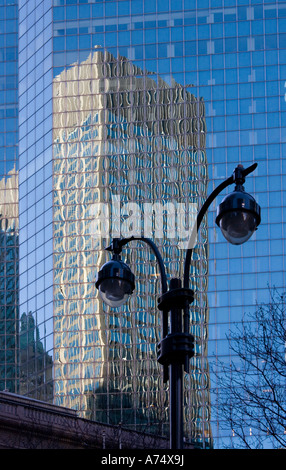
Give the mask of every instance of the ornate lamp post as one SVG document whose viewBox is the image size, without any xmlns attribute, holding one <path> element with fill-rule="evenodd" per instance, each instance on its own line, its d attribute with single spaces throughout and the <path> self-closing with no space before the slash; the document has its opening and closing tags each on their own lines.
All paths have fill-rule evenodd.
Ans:
<svg viewBox="0 0 286 470">
<path fill-rule="evenodd" d="M 164 262 L 158 249 L 152 240 L 144 237 L 133 237 L 113 240 L 110 246 L 105 249 L 113 253 L 112 259 L 103 265 L 97 276 L 96 285 L 104 302 L 113 307 L 118 307 L 125 303 L 135 288 L 135 278 L 129 267 L 121 259 L 121 252 L 123 247 L 133 240 L 143 241 L 151 248 L 157 260 L 160 269 L 162 293 L 158 300 L 158 307 L 162 312 L 162 339 L 158 345 L 158 362 L 163 365 L 164 383 L 169 380 L 170 398 L 170 449 L 183 449 L 183 370 L 189 373 L 189 360 L 194 354 L 194 338 L 189 331 L 189 305 L 194 301 L 194 293 L 189 287 L 189 275 L 192 253 L 197 233 L 204 216 L 213 200 L 228 186 L 235 184 L 234 191 L 226 196 L 218 207 L 216 221 L 224 236 L 230 243 L 238 245 L 247 241 L 257 228 L 261 221 L 260 212 L 260 207 L 252 196 L 245 192 L 243 185 L 246 176 L 256 169 L 256 163 L 245 169 L 240 164 L 235 168 L 233 175 L 220 184 L 209 196 L 198 213 L 196 223 L 190 238 L 185 260 L 183 286 L 179 278 L 171 279 L 168 288 Z"/>
</svg>

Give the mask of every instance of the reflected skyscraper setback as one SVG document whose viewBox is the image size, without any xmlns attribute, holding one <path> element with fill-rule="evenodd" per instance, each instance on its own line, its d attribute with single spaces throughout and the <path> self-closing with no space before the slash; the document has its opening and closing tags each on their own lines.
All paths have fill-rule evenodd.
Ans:
<svg viewBox="0 0 286 470">
<path fill-rule="evenodd" d="M 122 56 L 116 58 L 98 47 L 82 63 L 72 66 L 55 77 L 53 85 L 54 199 L 54 283 L 55 399 L 57 403 L 77 408 L 90 418 L 114 424 L 128 425 L 137 429 L 168 433 L 168 402 L 160 368 L 157 363 L 156 347 L 160 334 L 160 317 L 156 307 L 160 283 L 154 260 L 148 265 L 148 254 L 138 246 L 126 253 L 139 277 L 136 295 L 125 310 L 107 311 L 95 289 L 95 275 L 105 257 L 104 248 L 112 233 L 118 236 L 149 235 L 156 240 L 167 260 L 170 274 L 182 269 L 184 248 L 187 244 L 187 225 L 192 222 L 192 210 L 198 197 L 204 199 L 206 193 L 205 114 L 204 102 L 175 82 L 169 85 L 161 79 L 157 80 Z M 188 384 L 186 391 L 186 431 L 193 427 L 191 418 L 200 400 L 195 389 Z M 195 267 L 198 277 L 202 268 L 206 271 L 206 238 L 201 249 L 202 257 Z M 200 322 L 207 323 L 206 298 L 198 309 Z M 193 366 L 197 374 L 202 375 L 200 362 Z M 209 402 L 206 391 L 203 402 Z"/>
</svg>

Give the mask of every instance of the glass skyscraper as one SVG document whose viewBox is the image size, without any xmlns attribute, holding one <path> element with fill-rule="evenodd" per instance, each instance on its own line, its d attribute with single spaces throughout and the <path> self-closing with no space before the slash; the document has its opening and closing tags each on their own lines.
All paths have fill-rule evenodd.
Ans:
<svg viewBox="0 0 286 470">
<path fill-rule="evenodd" d="M 222 432 L 217 402 L 220 391 L 209 365 L 221 361 L 230 362 L 230 351 L 226 336 L 248 311 L 254 311 L 257 303 L 268 302 L 268 285 L 285 290 L 284 195 L 285 163 L 286 3 L 238 0 L 120 0 L 116 1 L 20 0 L 18 4 L 1 2 L 0 38 L 2 42 L 1 81 L 1 135 L 0 227 L 1 311 L 0 355 L 1 388 L 73 408 L 87 418 L 158 433 L 168 433 L 168 384 L 163 384 L 161 366 L 157 365 L 156 346 L 161 334 L 161 320 L 156 306 L 160 288 L 157 266 L 151 254 L 138 242 L 123 252 L 136 277 L 136 290 L 127 306 L 111 310 L 99 299 L 95 286 L 96 273 L 108 257 L 104 249 L 112 236 L 146 235 L 155 240 L 164 257 L 169 278 L 181 272 L 193 209 L 202 205 L 207 195 L 241 163 L 246 166 L 258 161 L 257 171 L 247 178 L 246 190 L 253 194 L 262 209 L 262 222 L 257 232 L 244 246 L 230 246 L 223 238 L 215 224 L 216 208 L 212 205 L 198 236 L 191 273 L 191 285 L 197 295 L 191 310 L 191 330 L 196 339 L 195 355 L 190 364 L 190 374 L 185 377 L 184 404 L 185 437 L 196 445 L 205 448 L 236 444 L 231 430 Z M 18 167 L 19 171 L 19 263 L 18 258 Z"/>
</svg>

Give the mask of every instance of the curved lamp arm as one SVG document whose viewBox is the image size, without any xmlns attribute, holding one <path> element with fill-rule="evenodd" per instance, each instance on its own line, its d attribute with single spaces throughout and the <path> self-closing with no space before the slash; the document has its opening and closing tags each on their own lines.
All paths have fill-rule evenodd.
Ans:
<svg viewBox="0 0 286 470">
<path fill-rule="evenodd" d="M 232 176 L 228 178 L 217 187 L 209 196 L 201 208 L 197 216 L 196 222 L 192 231 L 186 255 L 184 267 L 184 288 L 189 288 L 189 276 L 191 260 L 193 249 L 195 244 L 195 240 L 201 223 L 206 212 L 210 205 L 217 196 L 221 192 L 227 187 L 234 183 L 243 184 L 245 177 L 256 169 L 258 163 L 255 163 L 249 167 L 245 169 L 243 167 L 239 166 L 235 169 Z"/>
<path fill-rule="evenodd" d="M 162 291 L 162 295 L 166 293 L 168 289 L 167 286 L 167 278 L 164 264 L 163 259 L 158 249 L 155 244 L 151 239 L 143 237 L 135 237 L 133 236 L 129 238 L 124 238 L 122 239 L 118 238 L 114 238 L 110 246 L 105 249 L 108 251 L 112 251 L 116 255 L 120 254 L 123 246 L 127 244 L 131 241 L 141 241 L 147 244 L 152 250 L 157 260 L 160 270 Z M 162 336 L 165 337 L 168 332 L 168 320 L 167 311 L 163 310 L 162 323 Z M 164 369 L 164 380 L 166 382 L 168 373 L 167 374 L 166 369 Z"/>
<path fill-rule="evenodd" d="M 159 267 L 161 278 L 162 294 L 167 292 L 167 278 L 164 263 L 161 255 L 158 249 L 155 244 L 151 239 L 143 237 L 135 237 L 133 236 L 129 238 L 117 239 L 113 239 L 112 244 L 105 250 L 112 251 L 116 254 L 120 253 L 123 246 L 134 240 L 137 241 L 141 241 L 149 245 L 153 252 L 157 260 Z"/>
</svg>

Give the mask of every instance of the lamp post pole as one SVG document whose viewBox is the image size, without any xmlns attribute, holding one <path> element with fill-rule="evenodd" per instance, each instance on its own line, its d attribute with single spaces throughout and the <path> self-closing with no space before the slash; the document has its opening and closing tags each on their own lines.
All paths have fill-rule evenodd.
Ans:
<svg viewBox="0 0 286 470">
<path fill-rule="evenodd" d="M 162 338 L 158 345 L 158 362 L 163 365 L 163 379 L 166 383 L 169 379 L 170 427 L 170 449 L 183 449 L 183 372 L 189 373 L 189 360 L 194 354 L 194 338 L 189 331 L 190 318 L 189 311 L 189 305 L 194 301 L 194 293 L 189 287 L 189 275 L 192 253 L 199 227 L 211 203 L 225 188 L 232 184 L 236 185 L 234 192 L 224 198 L 218 209 L 216 222 L 221 228 L 226 239 L 234 244 L 240 244 L 246 242 L 260 223 L 260 208 L 253 197 L 244 192 L 243 184 L 246 176 L 256 169 L 257 163 L 245 169 L 241 165 L 237 166 L 232 175 L 220 184 L 208 197 L 197 215 L 196 223 L 191 234 L 185 259 L 184 268 L 183 287 L 180 279 L 174 278 L 170 280 L 169 289 L 163 260 L 158 249 L 152 240 L 142 237 L 133 237 L 122 239 L 114 239 L 106 250 L 113 252 L 113 259 L 105 264 L 98 273 L 96 284 L 104 301 L 112 307 L 117 307 L 123 304 L 135 289 L 134 276 L 127 265 L 121 261 L 120 256 L 123 246 L 134 240 L 146 242 L 152 250 L 158 262 L 161 278 L 161 286 L 162 292 L 158 302 L 158 309 L 162 311 Z"/>
<path fill-rule="evenodd" d="M 170 449 L 183 449 L 183 372 L 189 372 L 189 360 L 194 354 L 194 337 L 189 332 L 189 323 L 184 316 L 189 309 L 189 305 L 193 300 L 193 290 L 181 288 L 181 279 L 173 278 L 170 282 L 170 286 L 169 291 L 162 295 L 159 299 L 158 308 L 163 311 L 163 324 L 170 324 L 170 332 L 166 331 L 166 326 L 162 333 L 162 339 L 158 346 L 158 362 L 164 366 L 164 383 L 169 379 L 170 423 Z M 168 313 L 170 318 L 167 317 Z"/>
</svg>

